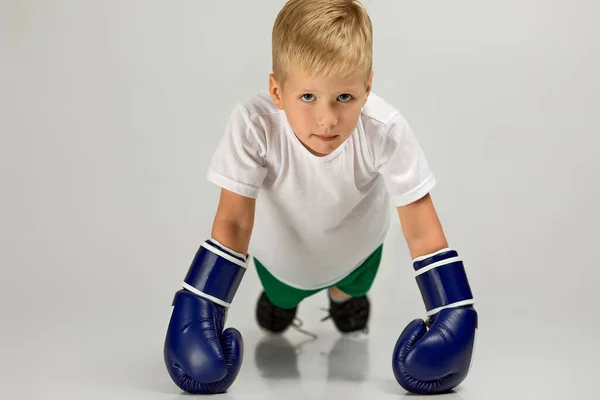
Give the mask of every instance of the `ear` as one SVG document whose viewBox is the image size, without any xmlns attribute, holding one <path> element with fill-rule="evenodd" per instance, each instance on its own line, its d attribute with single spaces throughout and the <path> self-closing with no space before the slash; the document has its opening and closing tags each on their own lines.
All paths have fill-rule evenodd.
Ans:
<svg viewBox="0 0 600 400">
<path fill-rule="evenodd" d="M 374 74 L 374 72 L 372 69 L 369 77 L 367 81 L 366 91 L 365 93 L 364 102 L 365 104 L 367 100 L 372 88 L 372 82 Z"/>
<path fill-rule="evenodd" d="M 282 92 L 281 87 L 274 74 L 271 73 L 269 76 L 269 92 L 274 104 L 278 109 L 283 110 Z"/>
</svg>

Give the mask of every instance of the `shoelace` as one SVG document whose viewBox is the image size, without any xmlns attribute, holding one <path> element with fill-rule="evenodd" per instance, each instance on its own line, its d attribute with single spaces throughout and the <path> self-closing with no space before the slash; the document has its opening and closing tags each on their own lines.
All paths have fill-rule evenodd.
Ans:
<svg viewBox="0 0 600 400">
<path fill-rule="evenodd" d="M 319 321 L 323 322 L 331 318 L 332 318 L 331 311 L 330 309 L 326 308 L 321 308 L 321 311 L 328 312 L 326 313 L 328 314 Z"/>
<path fill-rule="evenodd" d="M 297 317 L 295 317 L 291 325 L 295 329 L 299 332 L 308 336 L 316 340 L 319 337 L 315 334 L 302 328 L 303 325 L 303 321 Z M 327 312 L 327 315 L 320 320 L 320 322 L 324 322 L 332 317 L 331 314 L 330 309 L 326 308 L 321 308 L 321 311 Z M 368 326 L 366 326 L 360 331 L 368 335 Z"/>
<path fill-rule="evenodd" d="M 294 328 L 301 333 L 302 333 L 316 340 L 318 337 L 317 335 L 313 333 L 302 328 L 304 322 L 297 317 L 295 317 L 291 325 Z"/>
</svg>

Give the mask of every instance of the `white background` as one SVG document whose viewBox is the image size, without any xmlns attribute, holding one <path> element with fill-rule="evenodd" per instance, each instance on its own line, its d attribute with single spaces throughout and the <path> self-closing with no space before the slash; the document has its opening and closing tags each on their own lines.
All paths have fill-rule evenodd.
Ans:
<svg viewBox="0 0 600 400">
<path fill-rule="evenodd" d="M 205 179 L 206 168 L 234 103 L 268 86 L 271 26 L 284 1 L 65 1 L 4 1 L 0 1 L 0 295 L 0 397 L 26 399 L 176 399 L 182 394 L 169 379 L 162 358 L 162 347 L 172 299 L 199 244 L 209 236 L 219 190 Z M 415 131 L 440 182 L 432 195 L 451 244 L 464 257 L 481 320 L 474 365 L 467 380 L 449 398 L 472 399 L 528 398 L 559 399 L 593 399 L 598 371 L 598 269 L 600 89 L 600 4 L 593 1 L 454 1 L 420 2 L 372 0 L 365 2 L 374 24 L 374 90 L 401 110 Z M 228 324 L 240 329 L 246 341 L 245 359 L 238 379 L 224 399 L 319 398 L 400 398 L 406 393 L 393 379 L 390 362 L 393 344 L 406 323 L 425 314 L 398 223 L 390 230 L 380 274 L 370 292 L 373 305 L 371 332 L 362 342 L 341 338 L 330 321 L 320 322 L 326 297 L 319 294 L 302 304 L 299 316 L 320 339 L 297 347 L 297 374 L 275 377 L 292 358 L 259 357 L 259 344 L 266 340 L 254 321 L 254 303 L 261 289 L 254 269 L 250 268 L 232 306 Z M 307 338 L 293 330 L 285 334 L 293 346 Z M 268 341 L 267 350 L 285 345 Z"/>
</svg>

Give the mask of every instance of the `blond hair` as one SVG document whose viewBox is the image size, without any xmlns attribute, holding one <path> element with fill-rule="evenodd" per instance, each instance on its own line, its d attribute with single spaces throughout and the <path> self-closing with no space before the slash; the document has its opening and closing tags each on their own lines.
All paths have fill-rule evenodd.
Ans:
<svg viewBox="0 0 600 400">
<path fill-rule="evenodd" d="M 273 73 L 282 83 L 292 68 L 298 68 L 310 76 L 321 75 L 327 76 L 338 75 L 344 76 L 359 71 L 364 72 L 367 81 L 372 68 L 372 28 L 371 21 L 364 7 L 356 0 L 289 0 L 279 12 L 274 24 L 272 34 L 272 63 Z"/>
</svg>

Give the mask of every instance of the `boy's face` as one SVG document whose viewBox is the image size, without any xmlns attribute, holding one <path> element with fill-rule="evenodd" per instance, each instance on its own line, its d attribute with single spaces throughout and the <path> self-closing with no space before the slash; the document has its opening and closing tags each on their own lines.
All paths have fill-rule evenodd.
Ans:
<svg viewBox="0 0 600 400">
<path fill-rule="evenodd" d="M 309 77 L 301 71 L 296 69 L 289 72 L 283 85 L 271 73 L 269 81 L 270 93 L 276 107 L 284 111 L 294 133 L 305 147 L 314 155 L 323 156 L 329 154 L 341 145 L 353 132 L 356 127 L 363 106 L 367 100 L 371 87 L 373 71 L 366 83 L 364 73 L 360 72 L 345 76 L 323 77 Z"/>
</svg>

